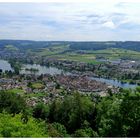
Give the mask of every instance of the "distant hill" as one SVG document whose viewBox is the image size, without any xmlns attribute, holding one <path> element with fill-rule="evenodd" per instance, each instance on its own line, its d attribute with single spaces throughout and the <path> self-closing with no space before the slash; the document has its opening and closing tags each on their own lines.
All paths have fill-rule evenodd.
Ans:
<svg viewBox="0 0 140 140">
<path fill-rule="evenodd" d="M 123 42 L 119 41 L 121 42 L 77 42 L 71 43 L 70 48 L 76 50 L 100 50 L 110 48 L 121 48 L 130 50 L 139 51 L 140 51 L 140 42 L 129 41 Z"/>
<path fill-rule="evenodd" d="M 100 50 L 110 48 L 121 48 L 130 50 L 139 51 L 140 51 L 140 42 L 138 41 L 124 41 L 126 42 L 118 41 L 114 41 L 98 42 L 80 42 L 64 41 L 38 41 L 22 40 L 0 40 L 0 50 L 3 50 L 5 47 L 10 45 L 17 50 L 26 51 L 28 49 L 37 49 L 51 47 L 58 45 L 69 45 L 69 48 L 72 50 Z"/>
</svg>

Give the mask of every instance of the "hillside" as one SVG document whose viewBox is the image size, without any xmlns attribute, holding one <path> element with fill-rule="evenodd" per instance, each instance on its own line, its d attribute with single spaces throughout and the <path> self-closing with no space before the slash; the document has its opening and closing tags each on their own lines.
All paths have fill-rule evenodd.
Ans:
<svg viewBox="0 0 140 140">
<path fill-rule="evenodd" d="M 102 42 L 77 42 L 61 41 L 37 41 L 21 40 L 0 40 L 0 50 L 1 50 L 7 45 L 12 45 L 21 50 L 34 49 L 45 48 L 54 46 L 59 45 L 69 45 L 70 49 L 73 50 L 100 50 L 110 48 L 121 48 L 129 50 L 140 51 L 140 42 L 130 41 L 123 42 L 119 41 L 120 42 L 115 41 L 111 42 L 112 41 Z"/>
</svg>

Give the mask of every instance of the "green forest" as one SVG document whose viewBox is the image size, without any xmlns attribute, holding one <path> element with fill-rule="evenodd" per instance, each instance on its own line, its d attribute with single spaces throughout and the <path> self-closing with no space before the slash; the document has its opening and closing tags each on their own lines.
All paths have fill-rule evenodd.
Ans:
<svg viewBox="0 0 140 140">
<path fill-rule="evenodd" d="M 104 97 L 92 94 L 90 95 L 82 95 L 77 92 L 73 93 L 74 94 L 66 95 L 63 99 L 55 99 L 49 104 L 38 103 L 32 108 L 26 105 L 24 97 L 18 94 L 13 93 L 5 91 L 0 91 L 0 137 L 61 137 L 140 137 L 140 130 L 139 132 L 140 125 L 140 87 L 138 87 L 134 90 L 120 89 L 119 93 L 115 94 L 108 92 L 108 95 Z"/>
</svg>

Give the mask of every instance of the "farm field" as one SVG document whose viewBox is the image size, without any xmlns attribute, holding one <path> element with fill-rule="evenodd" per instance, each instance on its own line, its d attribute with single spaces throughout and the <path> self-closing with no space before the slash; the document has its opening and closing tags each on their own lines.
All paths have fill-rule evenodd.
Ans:
<svg viewBox="0 0 140 140">
<path fill-rule="evenodd" d="M 66 60 L 82 62 L 94 64 L 99 64 L 102 63 L 98 61 L 98 58 L 106 59 L 110 60 L 125 59 L 139 60 L 140 58 L 140 52 L 129 50 L 117 48 L 110 48 L 99 50 L 74 50 L 70 49 L 68 45 L 65 45 L 61 46 L 53 46 L 48 48 L 44 48 L 37 50 L 32 50 L 29 52 L 33 55 L 37 56 L 50 58 L 54 58 L 58 60 Z"/>
</svg>

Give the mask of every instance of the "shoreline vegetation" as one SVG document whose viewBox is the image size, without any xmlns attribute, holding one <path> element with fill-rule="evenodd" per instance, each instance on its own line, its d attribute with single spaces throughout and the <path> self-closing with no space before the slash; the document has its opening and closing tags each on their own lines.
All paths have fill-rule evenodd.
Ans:
<svg viewBox="0 0 140 140">
<path fill-rule="evenodd" d="M 53 72 L 53 68 L 55 69 L 56 75 L 59 74 L 66 74 L 67 76 L 67 73 L 72 75 L 82 75 L 89 76 L 87 77 L 94 79 L 94 77 L 97 81 L 104 82 L 107 84 L 110 84 L 115 86 L 114 84 L 122 86 L 126 84 L 135 85 L 140 85 L 140 84 L 139 80 L 134 80 L 130 79 L 126 80 L 119 78 L 119 79 L 111 77 L 109 77 L 101 75 L 97 75 L 94 73 L 89 69 L 88 71 L 83 71 L 82 69 L 82 71 L 74 69 L 71 70 L 64 67 L 61 68 L 60 66 L 49 65 L 50 66 L 36 64 L 40 68 L 35 68 L 35 66 L 31 64 L 27 64 L 27 67 L 25 63 L 23 65 L 22 62 L 16 62 L 13 67 L 11 67 L 12 69 L 15 65 L 16 68 L 17 64 L 21 67 L 18 69 L 18 73 L 23 72 L 20 74 L 26 74 L 26 71 L 28 71 L 32 73 L 27 73 L 29 74 L 33 74 L 32 72 L 33 72 L 38 75 L 38 73 L 43 74 L 48 74 L 46 73 L 45 72 L 45 70 L 49 72 L 47 73 L 50 74 L 51 74 L 51 71 L 49 69 L 50 67 Z M 5 65 L 6 65 L 5 61 L 6 62 L 9 62 L 5 60 L 4 61 Z M 31 68 L 27 68 L 28 65 Z M 16 73 L 17 69 L 16 72 L 14 69 L 15 74 L 18 74 Z M 40 73 L 41 70 L 44 73 Z M 15 60 L 11 61 L 13 60 L 10 61 L 12 62 Z M 56 72 L 59 71 L 58 73 Z M 136 74 L 135 77 L 137 76 Z M 7 64 L 7 65 L 9 64 L 7 63 Z M 48 67 L 48 70 L 47 69 Z"/>
<path fill-rule="evenodd" d="M 40 69 L 34 68 L 25 68 L 25 71 L 38 72 L 39 70 Z"/>
</svg>

